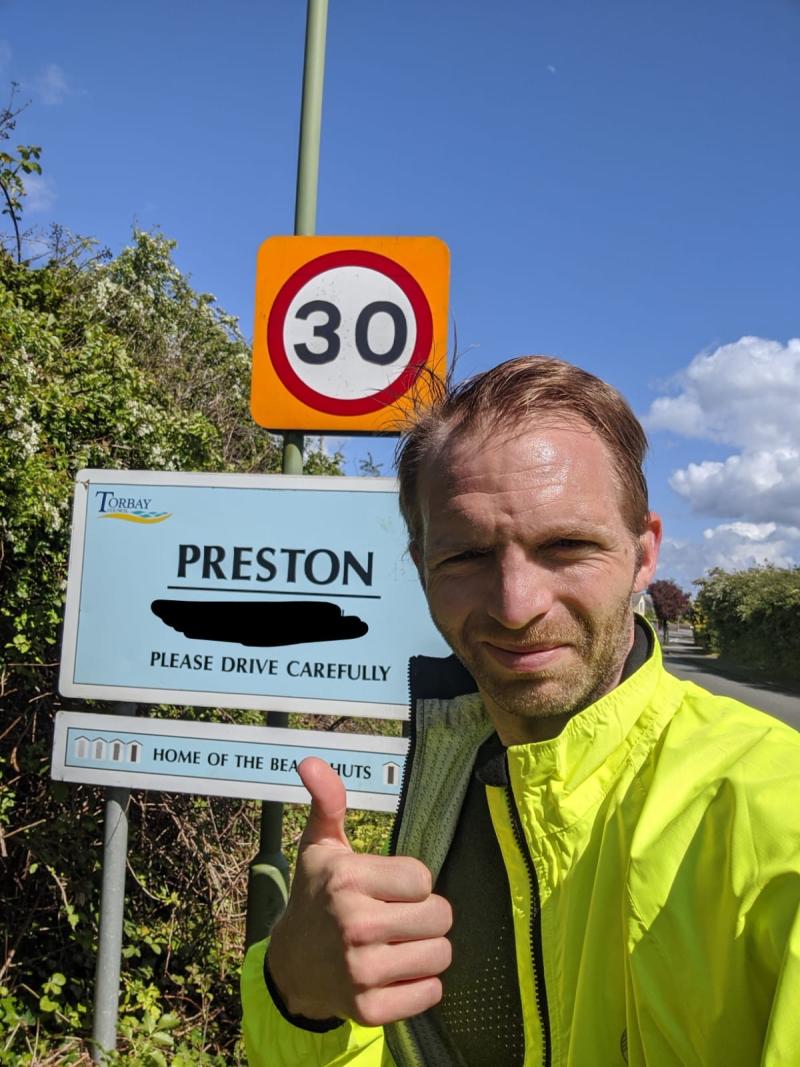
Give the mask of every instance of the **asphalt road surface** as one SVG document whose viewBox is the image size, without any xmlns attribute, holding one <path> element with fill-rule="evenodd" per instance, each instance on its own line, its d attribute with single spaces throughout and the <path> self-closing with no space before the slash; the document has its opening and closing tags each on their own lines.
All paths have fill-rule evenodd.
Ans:
<svg viewBox="0 0 800 1067">
<path fill-rule="evenodd" d="M 782 686 L 760 681 L 746 680 L 735 677 L 712 657 L 704 654 L 693 644 L 691 630 L 680 630 L 671 632 L 669 643 L 663 648 L 665 665 L 670 672 L 682 678 L 692 681 L 716 694 L 732 697 L 742 702 L 763 710 L 800 731 L 800 694 Z"/>
</svg>

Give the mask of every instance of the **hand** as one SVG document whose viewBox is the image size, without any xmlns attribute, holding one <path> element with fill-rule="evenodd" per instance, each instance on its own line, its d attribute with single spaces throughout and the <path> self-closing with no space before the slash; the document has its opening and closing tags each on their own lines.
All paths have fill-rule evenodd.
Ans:
<svg viewBox="0 0 800 1067">
<path fill-rule="evenodd" d="M 354 854 L 345 835 L 346 790 L 340 778 L 325 761 L 310 756 L 299 765 L 299 774 L 312 799 L 310 815 L 300 843 L 292 890 L 285 913 L 274 928 L 269 949 L 269 970 L 289 1012 L 311 1019 L 348 1018 L 368 1026 L 377 1026 L 413 1016 L 438 1003 L 443 992 L 439 976 L 451 963 L 451 946 L 445 935 L 453 922 L 449 903 L 432 892 L 431 872 L 415 858 Z"/>
</svg>

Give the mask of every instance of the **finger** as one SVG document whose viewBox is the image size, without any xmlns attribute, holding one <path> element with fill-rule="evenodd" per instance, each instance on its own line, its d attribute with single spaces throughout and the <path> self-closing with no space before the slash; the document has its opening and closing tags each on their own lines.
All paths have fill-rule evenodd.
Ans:
<svg viewBox="0 0 800 1067">
<path fill-rule="evenodd" d="M 452 910 L 450 904 L 440 896 L 432 895 L 424 902 L 384 904 L 373 900 L 369 908 L 359 908 L 348 901 L 348 910 L 343 919 L 341 928 L 347 943 L 354 947 L 405 942 L 444 937 L 452 926 Z"/>
<path fill-rule="evenodd" d="M 416 941 L 368 946 L 348 953 L 347 964 L 349 977 L 355 989 L 364 991 L 397 983 L 439 975 L 449 967 L 452 961 L 452 948 L 447 938 L 440 937 Z"/>
<path fill-rule="evenodd" d="M 422 862 L 412 857 L 404 857 L 362 854 L 357 858 L 357 880 L 360 891 L 376 900 L 391 902 L 416 902 L 426 900 L 432 893 L 432 879 L 430 871 Z"/>
<path fill-rule="evenodd" d="M 346 813 L 346 791 L 343 783 L 337 773 L 323 760 L 315 757 L 308 757 L 299 764 L 298 771 L 303 784 L 311 795 L 311 807 L 309 817 L 301 841 L 301 848 L 313 844 L 332 844 L 351 850 L 344 829 L 344 821 Z"/>
<path fill-rule="evenodd" d="M 439 1003 L 443 992 L 441 980 L 436 977 L 429 977 L 366 991 L 356 996 L 353 1009 L 348 1015 L 363 1026 L 380 1026 L 412 1017 L 425 1011 Z"/>
<path fill-rule="evenodd" d="M 381 911 L 382 936 L 378 940 L 385 943 L 444 937 L 452 927 L 453 920 L 452 909 L 448 901 L 438 895 L 431 895 L 426 901 L 418 903 L 387 904 Z"/>
</svg>

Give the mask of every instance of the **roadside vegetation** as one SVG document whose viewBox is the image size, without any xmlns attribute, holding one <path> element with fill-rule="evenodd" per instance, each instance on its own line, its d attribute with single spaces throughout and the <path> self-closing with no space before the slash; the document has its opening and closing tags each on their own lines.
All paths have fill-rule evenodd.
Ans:
<svg viewBox="0 0 800 1067">
<path fill-rule="evenodd" d="M 51 782 L 49 772 L 54 712 L 65 706 L 56 689 L 74 474 L 82 467 L 170 470 L 266 472 L 280 469 L 281 442 L 253 424 L 248 411 L 250 349 L 235 320 L 218 306 L 213 296 L 195 290 L 173 261 L 174 243 L 159 233 L 134 232 L 130 244 L 116 255 L 59 227 L 40 234 L 24 228 L 25 176 L 40 170 L 38 146 L 12 146 L 16 114 L 12 101 L 0 117 L 0 369 L 0 761 L 0 1065 L 19 1067 L 87 1063 L 99 908 L 104 795 L 100 789 Z M 257 848 L 258 804 L 230 799 L 137 792 L 131 799 L 119 1054 L 120 1067 L 197 1067 L 240 1063 L 238 974 L 242 956 L 247 865 Z M 260 713 L 191 708 L 159 708 L 158 715 L 260 723 Z M 341 458 L 312 441 L 304 459 L 308 473 L 341 474 Z M 354 815 L 355 837 L 371 848 L 384 834 L 385 818 Z M 293 849 L 302 817 L 290 808 L 286 822 L 286 850 Z"/>
<path fill-rule="evenodd" d="M 696 639 L 725 660 L 743 667 L 765 672 L 774 680 L 800 682 L 800 567 L 781 568 L 766 565 L 733 572 L 715 569 L 696 583 L 699 587 L 694 606 L 694 630 Z"/>
</svg>

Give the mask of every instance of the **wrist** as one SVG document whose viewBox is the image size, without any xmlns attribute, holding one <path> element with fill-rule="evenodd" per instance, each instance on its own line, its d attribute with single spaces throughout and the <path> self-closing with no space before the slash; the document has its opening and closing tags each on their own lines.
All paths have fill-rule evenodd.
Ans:
<svg viewBox="0 0 800 1067">
<path fill-rule="evenodd" d="M 300 1011 L 291 1010 L 297 1005 L 287 1003 L 286 997 L 276 981 L 270 965 L 270 955 L 269 948 L 264 958 L 264 979 L 269 993 L 278 1011 L 285 1020 L 296 1027 L 309 1031 L 321 1033 L 329 1031 L 343 1025 L 343 1020 L 334 1016 L 315 1018 L 313 1012 L 310 1016 Z"/>
</svg>

